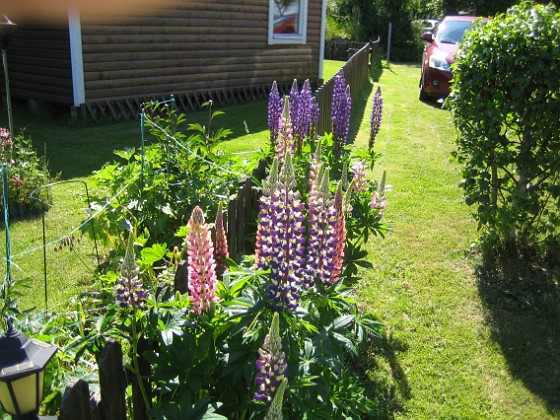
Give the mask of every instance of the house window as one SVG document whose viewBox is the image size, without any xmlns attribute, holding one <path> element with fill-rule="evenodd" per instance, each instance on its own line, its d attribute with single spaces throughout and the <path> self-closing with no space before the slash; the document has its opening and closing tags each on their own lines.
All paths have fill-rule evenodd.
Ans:
<svg viewBox="0 0 560 420">
<path fill-rule="evenodd" d="M 269 44 L 306 44 L 307 15 L 307 10 L 308 0 L 269 0 Z"/>
</svg>

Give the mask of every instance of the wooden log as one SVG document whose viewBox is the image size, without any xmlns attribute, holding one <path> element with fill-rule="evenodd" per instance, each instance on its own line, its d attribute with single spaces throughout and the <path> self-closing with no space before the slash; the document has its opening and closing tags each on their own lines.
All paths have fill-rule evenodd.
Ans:
<svg viewBox="0 0 560 420">
<path fill-rule="evenodd" d="M 128 69 L 105 72 L 92 72 L 88 70 L 84 75 L 84 79 L 86 83 L 100 82 L 97 84 L 118 83 L 126 84 L 131 81 L 150 79 L 160 79 L 167 82 L 206 79 L 209 73 L 213 78 L 223 74 L 230 74 L 234 76 L 241 75 L 253 75 L 261 73 L 274 74 L 275 72 L 279 74 L 289 74 L 293 76 L 293 68 L 302 67 L 302 64 L 286 62 L 285 64 L 288 69 L 284 70 L 278 70 L 278 63 L 256 63 L 258 62 L 221 65 L 210 62 L 207 63 L 201 62 L 200 65 L 186 66 L 186 63 L 179 67 L 165 67 L 145 69 Z M 43 72 L 45 76 L 55 77 L 57 73 L 62 76 L 64 76 L 59 69 L 54 69 L 50 72 Z M 70 69 L 67 71 L 71 74 Z"/>
<path fill-rule="evenodd" d="M 165 92 L 182 91 L 191 91 L 197 88 L 193 86 L 218 89 L 223 87 L 236 86 L 250 87 L 265 84 L 262 80 L 283 81 L 287 79 L 293 79 L 294 69 L 299 67 L 300 73 L 305 76 L 310 76 L 310 68 L 295 66 L 291 69 L 281 70 L 272 69 L 255 72 L 236 71 L 220 73 L 192 74 L 162 77 L 157 76 L 151 77 L 144 77 L 128 79 L 87 81 L 85 85 L 88 98 L 98 98 L 97 92 L 104 90 L 109 94 L 102 96 L 107 98 L 137 94 L 165 94 Z M 314 79 L 317 75 L 305 78 Z"/>
<path fill-rule="evenodd" d="M 10 62 L 9 68 L 10 72 L 15 73 L 21 75 L 33 75 L 34 78 L 38 76 L 46 78 L 52 78 L 57 81 L 61 80 L 63 81 L 58 83 L 64 83 L 68 80 L 71 80 L 72 74 L 70 63 L 66 63 L 70 66 L 66 67 L 58 66 L 60 67 L 48 67 L 42 66 L 38 63 L 35 65 L 30 65 L 22 64 L 15 62 Z"/>
<path fill-rule="evenodd" d="M 143 20 L 147 23 L 136 22 L 132 25 L 121 25 L 117 26 L 103 25 L 86 25 L 82 27 L 82 34 L 85 40 L 109 36 L 116 37 L 134 35 L 152 36 L 175 35 L 207 34 L 249 34 L 260 33 L 268 30 L 268 22 L 263 24 L 254 20 L 236 19 L 221 19 L 219 26 L 214 19 L 206 19 L 198 18 L 188 19 L 166 18 Z"/>
<path fill-rule="evenodd" d="M 108 70 L 122 68 L 124 64 L 130 68 L 143 68 L 164 61 L 160 66 L 172 66 L 181 65 L 186 61 L 198 59 L 219 59 L 224 61 L 224 50 L 229 55 L 228 60 L 237 59 L 251 59 L 257 61 L 264 62 L 280 60 L 289 62 L 299 59 L 317 58 L 319 54 L 306 47 L 288 49 L 279 47 L 267 49 L 263 47 L 251 50 L 244 48 L 230 48 L 226 50 L 217 48 L 212 43 L 204 47 L 200 46 L 196 49 L 176 48 L 159 49 L 151 48 L 147 51 L 126 51 L 112 50 L 110 57 L 104 52 L 87 52 L 84 56 L 84 65 L 91 66 L 91 70 Z M 99 64 L 100 68 L 94 65 Z"/>
<path fill-rule="evenodd" d="M 29 90 L 17 88 L 12 88 L 11 93 L 13 97 L 24 99 L 34 99 L 41 100 L 61 105 L 65 105 L 69 106 L 72 105 L 72 96 L 59 95 L 55 95 L 38 91 L 33 89 Z"/>
<path fill-rule="evenodd" d="M 144 54 L 148 54 L 152 51 L 178 51 L 189 50 L 187 42 L 196 42 L 196 50 L 212 50 L 222 52 L 232 49 L 248 49 L 255 51 L 267 48 L 266 43 L 262 40 L 242 40 L 234 42 L 230 41 L 225 42 L 215 38 L 201 37 L 197 40 L 190 38 L 178 43 L 152 43 L 148 45 L 142 43 L 129 45 L 121 43 L 119 44 L 83 44 L 83 49 L 84 57 L 89 54 L 94 53 L 104 53 L 102 54 L 121 52 L 125 53 L 132 52 L 136 52 Z M 284 49 L 285 45 L 277 48 Z M 277 47 L 269 46 L 273 50 Z M 303 48 L 296 46 L 292 46 L 295 48 Z"/>
<path fill-rule="evenodd" d="M 248 69 L 267 69 L 273 66 L 290 66 L 294 63 L 300 62 L 307 63 L 313 61 L 314 56 L 310 54 L 293 54 L 276 57 L 266 55 L 260 56 L 246 55 L 231 57 L 226 61 L 221 57 L 205 54 L 194 54 L 190 57 L 184 56 L 176 59 L 165 54 L 158 53 L 159 59 L 143 56 L 141 60 L 128 62 L 118 61 L 111 61 L 114 57 L 104 57 L 104 61 L 89 62 L 85 64 L 84 71 L 90 80 L 117 78 L 132 76 L 136 77 L 153 75 L 156 71 L 160 76 L 180 74 L 194 74 L 204 72 L 205 68 L 210 66 L 214 69 L 233 69 L 237 68 Z M 62 68 L 65 62 L 57 61 L 58 68 Z"/>
</svg>

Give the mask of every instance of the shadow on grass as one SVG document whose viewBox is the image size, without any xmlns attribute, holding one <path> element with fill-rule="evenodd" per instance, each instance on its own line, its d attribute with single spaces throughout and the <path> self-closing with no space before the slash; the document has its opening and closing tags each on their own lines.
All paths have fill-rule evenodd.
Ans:
<svg viewBox="0 0 560 420">
<path fill-rule="evenodd" d="M 361 378 L 366 390 L 366 395 L 374 402 L 375 408 L 367 417 L 367 419 L 382 420 L 394 419 L 396 414 L 403 411 L 405 401 L 411 398 L 411 388 L 405 373 L 398 360 L 397 354 L 407 351 L 407 345 L 390 334 L 382 339 L 374 339 L 362 344 L 359 350 L 360 358 L 355 360 L 352 367 Z"/>
<path fill-rule="evenodd" d="M 372 92 L 373 88 L 373 84 L 369 81 L 367 81 L 362 88 L 358 97 L 352 105 L 351 114 L 350 127 L 349 131 L 348 138 L 349 139 L 355 140 L 359 131 L 361 123 L 365 115 L 366 108 L 368 100 Z M 368 115 L 368 120 L 370 118 Z"/>
<path fill-rule="evenodd" d="M 384 69 L 382 64 L 381 57 L 378 55 L 374 62 L 373 67 L 370 73 L 372 79 L 374 83 L 378 83 L 380 79 Z"/>
<path fill-rule="evenodd" d="M 511 261 L 501 262 L 491 261 L 478 268 L 479 292 L 485 306 L 487 322 L 491 329 L 493 338 L 500 346 L 505 357 L 512 376 L 522 381 L 528 390 L 546 402 L 550 415 L 560 415 L 560 267 L 551 270 L 530 266 L 522 261 Z"/>
<path fill-rule="evenodd" d="M 57 106 L 47 106 L 41 114 L 31 113 L 25 103 L 14 101 L 14 122 L 16 134 L 23 129 L 26 136 L 31 138 L 34 146 L 40 156 L 45 155 L 51 174 L 58 174 L 59 181 L 88 176 L 108 162 L 121 161 L 114 153 L 115 151 L 141 147 L 141 129 L 140 118 L 128 121 L 112 122 L 71 121 L 69 113 Z M 241 104 L 215 106 L 213 111 L 223 111 L 212 123 L 212 132 L 221 128 L 230 129 L 232 133 L 227 140 L 234 140 L 251 132 L 258 132 L 267 128 L 267 107 L 265 99 Z M 208 126 L 208 109 L 185 112 L 187 124 L 198 123 Z M 154 140 L 146 126 L 145 133 L 146 145 Z M 4 115 L 6 109 L 0 106 L 0 115 Z M 186 124 L 181 131 L 188 132 Z"/>
</svg>

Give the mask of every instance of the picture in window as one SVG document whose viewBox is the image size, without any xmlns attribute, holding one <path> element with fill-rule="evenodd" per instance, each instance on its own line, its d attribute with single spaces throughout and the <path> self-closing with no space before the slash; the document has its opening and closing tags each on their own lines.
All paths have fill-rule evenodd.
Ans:
<svg viewBox="0 0 560 420">
<path fill-rule="evenodd" d="M 273 34 L 297 34 L 299 33 L 301 10 L 301 0 L 274 0 L 273 23 L 274 21 Z"/>
</svg>

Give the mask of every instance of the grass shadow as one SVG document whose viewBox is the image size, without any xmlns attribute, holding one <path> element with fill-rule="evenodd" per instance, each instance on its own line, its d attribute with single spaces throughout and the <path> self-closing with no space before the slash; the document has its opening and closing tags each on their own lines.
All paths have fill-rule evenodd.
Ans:
<svg viewBox="0 0 560 420">
<path fill-rule="evenodd" d="M 368 100 L 372 92 L 373 88 L 373 84 L 368 80 L 364 84 L 357 98 L 354 103 L 352 103 L 350 126 L 349 130 L 348 139 L 351 139 L 351 142 L 354 142 L 358 134 L 363 118 L 364 118 Z"/>
<path fill-rule="evenodd" d="M 355 372 L 359 375 L 366 390 L 366 395 L 374 402 L 375 408 L 367 417 L 367 419 L 384 420 L 394 419 L 396 414 L 404 410 L 404 402 L 411 398 L 411 387 L 404 371 L 399 362 L 397 354 L 407 351 L 407 344 L 395 338 L 390 333 L 381 339 L 372 339 L 362 344 L 359 350 L 360 358 L 355 360 L 352 366 Z"/>
<path fill-rule="evenodd" d="M 31 112 L 24 102 L 14 101 L 13 111 L 15 131 L 19 133 L 22 129 L 26 136 L 31 138 L 34 146 L 40 156 L 45 156 L 51 173 L 57 174 L 59 181 L 88 176 L 108 162 L 120 160 L 113 152 L 117 151 L 141 146 L 141 130 L 140 117 L 134 120 L 115 122 L 72 121 L 68 112 L 57 106 L 46 106 L 42 113 Z M 233 132 L 227 140 L 234 140 L 251 132 L 257 132 L 267 129 L 267 107 L 265 99 L 245 103 L 214 107 L 212 111 L 223 111 L 212 123 L 212 131 L 222 128 L 229 129 Z M 185 112 L 187 124 L 198 123 L 208 126 L 208 109 Z M 146 128 L 146 145 L 153 139 Z M 0 107 L 0 113 L 5 113 L 5 108 Z M 186 125 L 182 131 L 187 132 Z"/>
<path fill-rule="evenodd" d="M 380 54 L 378 54 L 373 58 L 373 62 L 371 67 L 370 74 L 372 81 L 375 83 L 379 82 L 380 79 L 384 70 L 384 65 L 383 67 L 382 59 Z"/>
<path fill-rule="evenodd" d="M 560 267 L 549 269 L 531 266 L 523 261 L 493 261 L 483 264 L 478 270 L 478 287 L 485 309 L 486 320 L 491 330 L 493 339 L 498 343 L 506 360 L 512 376 L 522 381 L 528 390 L 546 402 L 550 415 L 560 415 Z"/>
</svg>

